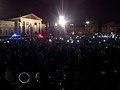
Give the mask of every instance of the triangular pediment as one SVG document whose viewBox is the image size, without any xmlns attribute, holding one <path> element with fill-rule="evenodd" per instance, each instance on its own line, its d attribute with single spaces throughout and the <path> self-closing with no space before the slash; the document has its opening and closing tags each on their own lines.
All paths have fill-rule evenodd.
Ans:
<svg viewBox="0 0 120 90">
<path fill-rule="evenodd" d="M 15 18 L 9 19 L 12 20 L 18 20 L 22 18 L 33 19 L 37 20 L 41 20 L 41 21 L 43 20 L 34 14 L 32 13 L 30 14 L 29 14 Z"/>
<path fill-rule="evenodd" d="M 29 15 L 20 16 L 23 18 L 27 18 L 32 19 L 41 20 L 43 20 L 34 14 L 27 14 Z"/>
</svg>

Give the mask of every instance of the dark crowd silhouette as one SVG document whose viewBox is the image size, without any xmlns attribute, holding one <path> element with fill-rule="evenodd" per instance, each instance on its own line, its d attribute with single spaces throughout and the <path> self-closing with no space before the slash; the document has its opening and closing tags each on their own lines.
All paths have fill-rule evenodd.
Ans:
<svg viewBox="0 0 120 90">
<path fill-rule="evenodd" d="M 120 90 L 120 39 L 119 35 L 112 36 L 102 35 L 92 35 L 88 36 L 76 36 L 62 37 L 58 37 L 36 38 L 32 38 L 32 41 L 28 38 L 21 38 L 11 39 L 5 40 L 0 42 L 0 85 L 1 89 L 10 90 L 24 90 L 28 89 L 39 90 L 39 89 L 46 90 L 94 90 L 92 89 L 99 90 Z"/>
</svg>

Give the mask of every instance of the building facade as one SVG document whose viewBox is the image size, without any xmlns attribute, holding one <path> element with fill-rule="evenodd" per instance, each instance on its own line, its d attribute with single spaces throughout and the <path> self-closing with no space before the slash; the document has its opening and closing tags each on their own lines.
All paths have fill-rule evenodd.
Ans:
<svg viewBox="0 0 120 90">
<path fill-rule="evenodd" d="M 14 33 L 15 27 L 15 22 L 13 21 L 6 21 L 0 20 L 0 35 L 10 35 L 13 31 Z"/>
<path fill-rule="evenodd" d="M 42 23 L 42 19 L 38 17 L 34 14 L 29 14 L 27 15 L 26 15 L 14 18 L 9 19 L 9 21 L 0 21 L 0 35 L 10 35 L 12 33 L 17 33 L 21 35 L 26 35 L 33 34 L 42 33 L 43 30 L 44 32 L 46 25 Z"/>
<path fill-rule="evenodd" d="M 113 33 L 120 34 L 120 23 L 113 22 L 109 22 L 104 24 L 103 24 L 102 28 L 101 33 L 109 34 Z"/>
</svg>

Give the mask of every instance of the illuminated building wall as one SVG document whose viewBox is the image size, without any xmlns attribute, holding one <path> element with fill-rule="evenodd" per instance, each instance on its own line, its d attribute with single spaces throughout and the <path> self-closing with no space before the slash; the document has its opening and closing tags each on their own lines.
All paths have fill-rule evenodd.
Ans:
<svg viewBox="0 0 120 90">
<path fill-rule="evenodd" d="M 29 34 L 33 35 L 38 33 L 42 33 L 43 29 L 44 31 L 46 27 L 46 25 L 42 23 L 42 19 L 33 14 L 30 14 L 22 16 L 15 18 L 9 19 L 9 21 L 0 21 L 0 35 L 10 35 L 11 32 L 20 33 L 18 34 L 25 35 L 31 35 Z"/>
<path fill-rule="evenodd" d="M 15 29 L 15 22 L 13 21 L 6 21 L 0 20 L 0 35 L 9 35 L 13 33 Z"/>
</svg>

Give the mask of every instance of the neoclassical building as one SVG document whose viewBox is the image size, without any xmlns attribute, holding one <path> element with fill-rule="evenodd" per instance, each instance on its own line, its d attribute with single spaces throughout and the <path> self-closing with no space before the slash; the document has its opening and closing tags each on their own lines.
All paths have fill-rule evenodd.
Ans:
<svg viewBox="0 0 120 90">
<path fill-rule="evenodd" d="M 26 35 L 33 34 L 42 33 L 43 30 L 44 32 L 46 25 L 42 23 L 42 19 L 37 16 L 36 15 L 32 13 L 33 14 L 30 14 L 14 18 L 12 18 L 6 21 L 5 19 L 5 21 L 1 20 L 0 21 L 0 35 L 10 35 L 12 33 L 17 33 L 22 35 Z"/>
</svg>

